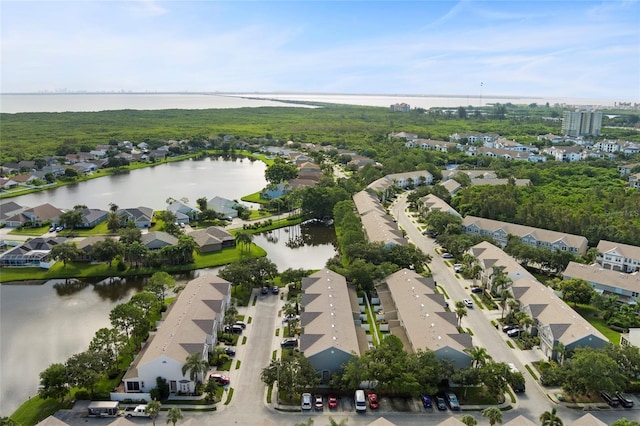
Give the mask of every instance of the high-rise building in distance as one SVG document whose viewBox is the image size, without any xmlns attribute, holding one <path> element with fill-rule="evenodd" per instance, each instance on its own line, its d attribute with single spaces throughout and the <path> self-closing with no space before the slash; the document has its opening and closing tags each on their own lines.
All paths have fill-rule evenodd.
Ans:
<svg viewBox="0 0 640 426">
<path fill-rule="evenodd" d="M 602 112 L 593 110 L 591 111 L 583 111 L 577 110 L 575 111 L 565 111 L 563 114 L 563 119 L 562 130 L 564 135 L 571 136 L 599 136 L 602 124 Z"/>
</svg>

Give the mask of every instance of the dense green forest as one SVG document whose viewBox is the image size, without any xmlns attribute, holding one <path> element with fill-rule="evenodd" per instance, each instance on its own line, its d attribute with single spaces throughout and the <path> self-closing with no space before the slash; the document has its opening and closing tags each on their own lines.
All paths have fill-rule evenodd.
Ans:
<svg viewBox="0 0 640 426">
<path fill-rule="evenodd" d="M 222 135 L 232 135 L 242 138 L 262 137 L 300 142 L 327 143 L 345 146 L 351 149 L 369 147 L 373 143 L 378 143 L 380 148 L 384 147 L 389 132 L 404 131 L 416 133 L 421 137 L 448 141 L 450 134 L 457 132 L 480 132 L 497 133 L 509 138 L 516 138 L 525 142 L 535 140 L 535 135 L 560 132 L 560 123 L 547 121 L 536 115 L 526 118 L 516 115 L 502 119 L 494 116 L 489 107 L 484 115 L 474 118 L 466 113 L 460 119 L 458 115 L 444 115 L 438 110 L 428 113 L 418 109 L 408 113 L 391 112 L 387 108 L 337 105 L 317 105 L 317 108 L 271 107 L 231 109 L 141 111 L 131 110 L 92 112 L 0 114 L 0 132 L 3 148 L 0 154 L 0 162 L 28 159 L 54 154 L 61 146 L 71 149 L 80 150 L 115 141 L 149 142 L 158 140 L 204 138 Z M 537 113 L 546 109 L 549 113 L 554 109 L 538 107 L 533 109 Z"/>
</svg>

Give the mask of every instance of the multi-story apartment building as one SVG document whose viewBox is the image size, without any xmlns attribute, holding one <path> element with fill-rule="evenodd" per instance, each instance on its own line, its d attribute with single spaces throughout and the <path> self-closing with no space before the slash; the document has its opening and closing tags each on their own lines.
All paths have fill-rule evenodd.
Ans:
<svg viewBox="0 0 640 426">
<path fill-rule="evenodd" d="M 574 111 L 565 111 L 563 114 L 563 119 L 562 130 L 565 135 L 572 136 L 599 136 L 602 124 L 602 112 L 596 111 L 583 111 L 578 110 Z"/>
</svg>

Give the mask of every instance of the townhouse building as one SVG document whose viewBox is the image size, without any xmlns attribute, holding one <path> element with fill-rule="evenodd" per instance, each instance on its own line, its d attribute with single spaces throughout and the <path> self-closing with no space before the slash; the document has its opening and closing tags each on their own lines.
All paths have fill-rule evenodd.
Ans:
<svg viewBox="0 0 640 426">
<path fill-rule="evenodd" d="M 217 345 L 217 333 L 222 330 L 225 313 L 231 302 L 231 283 L 213 274 L 204 273 L 186 284 L 166 313 L 155 334 L 150 337 L 123 377 L 123 389 L 125 393 L 147 393 L 156 387 L 156 378 L 161 377 L 167 380 L 171 393 L 181 392 L 188 393 L 195 391 L 196 382 L 182 372 L 182 368 L 189 356 L 196 354 L 204 360 L 208 360 L 208 354 Z M 204 382 L 203 376 L 196 379 Z"/>
<path fill-rule="evenodd" d="M 332 373 L 339 371 L 345 363 L 355 355 L 360 355 L 368 349 L 367 339 L 365 330 L 360 327 L 360 310 L 355 288 L 347 285 L 346 278 L 335 272 L 323 267 L 320 271 L 302 279 L 302 289 L 300 323 L 301 329 L 299 350 L 310 362 L 313 367 L 319 374 L 324 383 L 328 382 Z"/>
<path fill-rule="evenodd" d="M 588 248 L 588 242 L 586 238 L 582 236 L 526 226 L 472 216 L 466 216 L 463 220 L 462 226 L 464 233 L 484 235 L 491 237 L 499 244 L 503 247 L 506 246 L 509 234 L 517 237 L 525 244 L 538 248 L 545 248 L 551 250 L 567 251 L 577 255 L 584 255 Z"/>
<path fill-rule="evenodd" d="M 615 295 L 621 303 L 637 303 L 639 299 L 640 289 L 640 272 L 634 272 L 629 274 L 609 269 L 605 269 L 599 264 L 585 265 L 574 262 L 570 262 L 565 270 L 563 274 L 563 279 L 581 279 L 587 282 L 599 293 L 605 295 Z"/>
<path fill-rule="evenodd" d="M 635 272 L 640 270 L 640 247 L 636 246 L 613 242 L 605 240 L 600 240 L 597 249 L 598 251 L 596 259 L 597 263 L 606 269 L 628 273 Z"/>
</svg>

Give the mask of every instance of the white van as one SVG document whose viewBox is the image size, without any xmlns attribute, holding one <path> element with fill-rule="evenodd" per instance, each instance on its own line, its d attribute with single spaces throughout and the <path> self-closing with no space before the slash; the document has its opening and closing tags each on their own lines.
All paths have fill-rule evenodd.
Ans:
<svg viewBox="0 0 640 426">
<path fill-rule="evenodd" d="M 355 394 L 354 399 L 356 412 L 365 412 L 366 410 L 366 400 L 364 390 L 359 389 L 355 391 Z"/>
</svg>

